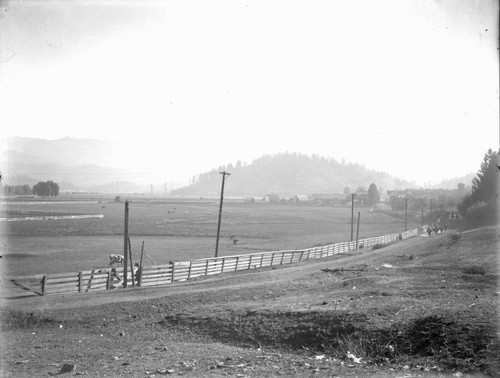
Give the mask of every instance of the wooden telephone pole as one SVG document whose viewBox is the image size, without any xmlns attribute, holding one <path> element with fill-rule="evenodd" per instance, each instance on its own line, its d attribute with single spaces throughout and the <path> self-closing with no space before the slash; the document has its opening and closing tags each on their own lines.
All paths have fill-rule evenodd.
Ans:
<svg viewBox="0 0 500 378">
<path fill-rule="evenodd" d="M 357 224 L 356 241 L 356 251 L 358 248 L 358 244 L 359 232 L 360 216 L 360 212 L 358 212 Z"/>
<path fill-rule="evenodd" d="M 406 198 L 405 201 L 405 233 L 407 230 L 407 218 L 408 202 L 408 198 Z"/>
<path fill-rule="evenodd" d="M 222 185 L 220 199 L 219 215 L 218 222 L 217 235 L 216 242 L 215 257 L 218 257 L 218 252 L 219 240 L 220 232 L 221 220 L 223 201 L 224 188 L 225 180 L 226 176 L 230 175 L 230 173 L 224 171 L 218 173 L 222 174 Z"/>
<path fill-rule="evenodd" d="M 353 234 L 354 226 L 353 228 L 354 216 L 354 197 L 357 195 L 353 193 L 351 195 L 352 198 L 351 201 L 352 206 L 351 204 L 351 239 L 349 240 L 353 241 Z"/>
<path fill-rule="evenodd" d="M 129 202 L 127 199 L 125 202 L 125 209 L 124 230 L 124 264 L 123 283 L 123 287 L 127 289 L 127 277 L 128 257 L 128 249 L 129 237 L 128 233 L 129 213 Z"/>
<path fill-rule="evenodd" d="M 432 210 L 433 200 L 431 197 L 430 202 L 430 206 L 429 219 L 429 223 L 431 224 L 433 223 L 432 216 Z"/>
</svg>

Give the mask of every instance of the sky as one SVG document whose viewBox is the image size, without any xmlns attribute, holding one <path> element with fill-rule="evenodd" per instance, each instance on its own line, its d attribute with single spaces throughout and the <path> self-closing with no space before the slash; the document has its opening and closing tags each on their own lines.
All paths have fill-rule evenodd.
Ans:
<svg viewBox="0 0 500 378">
<path fill-rule="evenodd" d="M 2 142 L 10 135 L 54 139 L 66 137 L 102 139 L 118 143 L 126 153 L 115 160 L 122 164 L 148 173 L 162 181 L 186 181 L 194 175 L 237 160 L 249 163 L 265 154 L 296 152 L 355 162 L 423 185 L 477 171 L 487 149 L 499 150 L 498 2 L 491 0 L 312 0 L 192 0 L 136 1 L 93 0 L 45 1 L 0 1 L 0 101 Z"/>
</svg>

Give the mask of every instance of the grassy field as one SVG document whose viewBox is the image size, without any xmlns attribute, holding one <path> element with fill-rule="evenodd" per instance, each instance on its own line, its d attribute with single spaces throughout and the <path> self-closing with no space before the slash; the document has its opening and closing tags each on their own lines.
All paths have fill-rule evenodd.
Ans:
<svg viewBox="0 0 500 378">
<path fill-rule="evenodd" d="M 107 266 L 109 253 L 123 253 L 124 204 L 101 198 L 95 203 L 20 205 L 4 205 L 0 218 L 12 218 L 35 217 L 42 220 L 3 221 L 0 229 L 2 240 L 0 248 L 2 271 L 11 276 L 88 270 Z M 297 249 L 350 240 L 351 226 L 351 209 L 326 207 L 273 204 L 249 204 L 229 200 L 224 202 L 219 249 L 219 256 L 288 249 Z M 130 202 L 129 229 L 134 261 L 139 258 L 142 242 L 146 255 L 145 265 L 166 264 L 171 260 L 180 261 L 214 256 L 219 206 L 218 200 L 187 201 L 162 199 L 149 200 L 141 199 Z M 355 208 L 355 237 L 357 212 L 361 212 L 359 238 L 404 231 L 404 220 L 386 213 Z M 43 216 L 99 215 L 103 218 L 43 220 Z M 419 226 L 418 219 L 412 217 L 408 223 L 408 229 Z M 232 234 L 238 241 L 236 245 L 229 239 Z"/>
</svg>

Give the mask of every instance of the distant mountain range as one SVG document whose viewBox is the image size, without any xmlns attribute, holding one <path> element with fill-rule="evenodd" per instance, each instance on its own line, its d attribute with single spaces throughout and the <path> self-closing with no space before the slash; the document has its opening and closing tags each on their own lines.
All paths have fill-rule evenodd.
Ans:
<svg viewBox="0 0 500 378">
<path fill-rule="evenodd" d="M 249 164 L 228 164 L 194 176 L 189 185 L 172 191 L 175 195 L 216 196 L 220 194 L 221 178 L 219 171 L 225 170 L 231 173 L 225 188 L 225 194 L 231 196 L 262 196 L 268 194 L 278 194 L 282 196 L 292 196 L 298 194 L 329 193 L 342 193 L 347 186 L 354 192 L 359 186 L 367 189 L 372 182 L 381 190 L 403 189 L 417 186 L 414 182 L 409 182 L 379 171 L 371 170 L 359 164 L 341 162 L 315 155 L 309 156 L 297 153 L 282 153 L 260 157 Z M 141 175 L 119 167 L 120 155 L 113 144 L 102 140 L 66 138 L 55 140 L 47 140 L 34 138 L 10 137 L 7 141 L 7 150 L 2 153 L 0 159 L 0 168 L 4 183 L 11 185 L 33 185 L 40 181 L 51 180 L 57 182 L 62 190 L 73 190 L 80 189 L 105 193 L 150 192 L 151 188 Z M 442 185 L 432 185 L 433 188 L 455 189 L 460 181 L 469 186 L 474 174 L 455 179 L 443 181 Z M 163 191 L 164 183 L 155 183 L 155 188 Z M 168 184 L 169 189 L 175 186 Z"/>
<path fill-rule="evenodd" d="M 110 187 L 109 183 L 126 181 L 133 176 L 131 172 L 114 166 L 115 150 L 112 144 L 103 140 L 65 138 L 57 140 L 47 140 L 35 138 L 12 137 L 7 139 L 7 150 L 1 154 L 0 165 L 4 183 L 10 185 L 35 184 L 39 181 L 51 180 L 59 183 L 61 190 L 82 189 L 91 190 Z M 135 190 L 147 190 L 146 186 L 139 187 L 135 185 Z M 113 186 L 113 190 L 120 187 Z M 126 187 L 130 188 L 129 182 Z"/>
</svg>

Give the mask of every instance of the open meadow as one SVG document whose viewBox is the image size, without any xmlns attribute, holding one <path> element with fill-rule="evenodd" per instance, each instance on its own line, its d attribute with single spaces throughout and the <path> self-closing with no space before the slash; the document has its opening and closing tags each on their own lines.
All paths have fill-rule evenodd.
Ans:
<svg viewBox="0 0 500 378">
<path fill-rule="evenodd" d="M 70 272 L 106 267 L 109 262 L 109 255 L 116 253 L 123 254 L 124 202 L 114 202 L 113 198 L 87 198 L 87 202 L 54 201 L 42 204 L 7 204 L 2 207 L 0 229 L 2 240 L 0 247 L 2 270 L 8 276 Z M 351 208 L 313 206 L 309 205 L 273 204 L 262 203 L 252 204 L 234 200 L 224 200 L 218 256 L 225 256 L 288 249 L 298 249 L 350 240 L 351 230 Z M 166 264 L 170 261 L 183 261 L 214 256 L 216 239 L 219 204 L 218 200 L 183 200 L 138 198 L 131 200 L 129 214 L 129 231 L 134 261 L 138 261 L 143 241 L 145 254 L 144 265 Z M 355 209 L 354 239 L 356 235 L 357 212 L 360 212 L 359 239 L 404 231 L 404 219 L 364 207 Z M 414 217 L 408 220 L 408 229 L 419 226 L 419 219 Z M 76 215 L 92 217 L 84 218 L 71 218 Z M 232 241 L 233 234 L 237 242 Z"/>
</svg>

